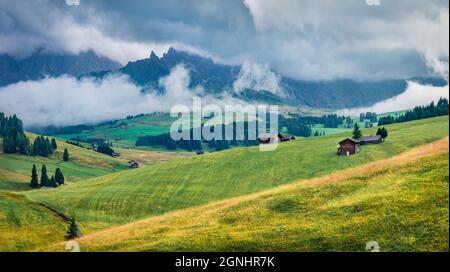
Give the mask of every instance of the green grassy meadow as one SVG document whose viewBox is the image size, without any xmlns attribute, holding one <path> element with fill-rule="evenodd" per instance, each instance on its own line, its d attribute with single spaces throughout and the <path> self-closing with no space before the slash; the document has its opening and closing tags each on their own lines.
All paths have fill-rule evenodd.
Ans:
<svg viewBox="0 0 450 272">
<path fill-rule="evenodd" d="M 319 125 L 316 124 L 311 127 L 312 132 L 313 136 L 316 130 L 317 131 L 320 133 L 325 133 L 325 135 L 341 134 L 345 132 L 350 132 L 353 130 L 350 128 L 346 128 L 342 126 L 337 128 L 325 128 L 323 124 Z M 363 125 L 362 127 L 364 127 Z"/>
<path fill-rule="evenodd" d="M 78 240 L 82 251 L 228 251 L 299 252 L 306 251 L 321 252 L 338 251 L 363 252 L 368 241 L 378 241 L 381 252 L 435 252 L 439 251 L 448 252 L 449 232 L 448 142 L 428 154 L 402 155 L 378 165 L 371 165 L 355 168 L 353 173 L 339 173 L 323 178 L 300 182 L 252 195 L 235 198 L 200 207 L 177 211 L 88 235 Z M 41 250 L 50 251 L 63 251 L 63 244 L 57 244 Z"/>
<path fill-rule="evenodd" d="M 64 237 L 67 226 L 67 224 L 47 209 L 41 206 L 21 195 L 11 192 L 0 191 L 0 251 L 27 251 L 50 244 L 62 241 Z"/>
<path fill-rule="evenodd" d="M 65 176 L 68 182 L 72 182 L 110 174 L 118 171 L 127 169 L 129 165 L 124 161 L 120 160 L 76 146 L 68 144 L 63 141 L 57 141 L 58 148 L 54 154 L 46 158 L 38 156 L 25 156 L 17 154 L 5 154 L 0 151 L 0 190 L 9 190 L 14 191 L 31 190 L 29 183 L 33 164 L 35 164 L 39 172 L 42 165 L 45 164 L 50 175 L 59 167 Z M 62 158 L 64 148 L 68 149 L 71 158 L 69 162 L 64 162 Z M 26 134 L 32 143 L 36 135 L 31 134 Z M 0 150 L 2 150 L 1 142 L 0 144 Z"/>
<path fill-rule="evenodd" d="M 337 143 L 345 137 L 350 137 L 352 133 L 347 133 L 302 139 L 281 144 L 275 152 L 260 152 L 258 148 L 238 148 L 221 152 L 180 159 L 141 168 L 137 170 L 116 173 L 79 182 L 53 190 L 40 190 L 23 193 L 31 199 L 48 205 L 64 213 L 77 218 L 84 233 L 89 233 L 98 230 L 131 222 L 135 220 L 176 210 L 206 204 L 218 200 L 250 194 L 299 180 L 324 176 L 336 171 L 392 157 L 415 147 L 441 139 L 448 135 L 449 120 L 447 116 L 387 126 L 389 133 L 388 141 L 379 145 L 364 146 L 359 154 L 351 157 L 340 157 L 336 155 Z M 377 128 L 363 130 L 364 134 L 375 134 Z"/>
<path fill-rule="evenodd" d="M 157 135 L 171 131 L 170 130 L 170 126 L 175 119 L 166 113 L 157 113 L 153 114 L 149 114 L 126 120 L 117 120 L 114 125 L 101 125 L 92 130 L 86 130 L 80 133 L 74 134 L 56 135 L 56 137 L 63 139 L 71 139 L 79 137 L 84 138 L 100 138 L 112 142 L 115 147 L 135 147 L 136 140 L 140 136 L 153 135 Z M 125 123 L 127 126 L 120 126 L 121 123 Z"/>
</svg>

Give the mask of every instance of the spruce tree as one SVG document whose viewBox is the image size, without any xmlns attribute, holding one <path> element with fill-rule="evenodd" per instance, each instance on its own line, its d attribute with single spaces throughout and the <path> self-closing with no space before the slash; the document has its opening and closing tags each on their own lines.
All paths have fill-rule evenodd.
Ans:
<svg viewBox="0 0 450 272">
<path fill-rule="evenodd" d="M 33 165 L 31 177 L 31 182 L 30 184 L 32 188 L 37 188 L 39 187 L 38 178 L 36 167 L 37 166 Z"/>
<path fill-rule="evenodd" d="M 63 185 L 65 180 L 64 176 L 61 171 L 60 168 L 57 168 L 55 172 L 55 179 L 58 184 L 59 185 Z"/>
<path fill-rule="evenodd" d="M 45 145 L 47 150 L 47 154 L 49 155 L 53 154 L 53 151 L 52 146 L 48 137 L 47 139 L 46 137 L 45 141 Z"/>
<path fill-rule="evenodd" d="M 70 221 L 70 223 L 68 229 L 66 233 L 65 240 L 71 240 L 79 237 L 78 227 L 76 223 L 75 218 L 72 217 Z"/>
<path fill-rule="evenodd" d="M 69 153 L 66 147 L 64 150 L 63 156 L 63 160 L 67 162 L 68 160 L 69 162 Z"/>
<path fill-rule="evenodd" d="M 383 127 L 380 132 L 380 136 L 384 139 L 386 139 L 388 136 L 388 132 L 386 128 L 384 127 Z"/>
<path fill-rule="evenodd" d="M 51 146 L 53 150 L 56 150 L 57 148 L 57 144 L 55 139 L 53 137 L 51 141 Z"/>
<path fill-rule="evenodd" d="M 362 135 L 362 133 L 359 127 L 358 123 L 355 123 L 353 133 L 353 138 L 357 140 L 361 139 Z"/>
<path fill-rule="evenodd" d="M 43 187 L 48 187 L 49 181 L 47 173 L 47 170 L 45 165 L 43 165 L 41 171 L 41 181 L 40 186 Z"/>
<path fill-rule="evenodd" d="M 56 188 L 58 187 L 58 183 L 56 181 L 55 177 L 52 175 L 49 181 L 48 186 L 49 187 Z"/>
<path fill-rule="evenodd" d="M 28 155 L 30 152 L 30 146 L 28 138 L 22 133 L 17 135 L 18 137 L 18 146 L 20 154 L 24 155 Z"/>
<path fill-rule="evenodd" d="M 12 141 L 11 137 L 9 137 L 8 135 L 3 138 L 3 153 L 7 154 L 10 153 L 14 153 L 13 149 L 12 148 Z"/>
</svg>

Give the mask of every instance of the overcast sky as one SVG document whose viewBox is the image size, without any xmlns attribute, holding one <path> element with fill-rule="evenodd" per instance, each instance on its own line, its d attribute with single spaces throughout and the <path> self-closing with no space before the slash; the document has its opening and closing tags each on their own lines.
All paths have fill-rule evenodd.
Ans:
<svg viewBox="0 0 450 272">
<path fill-rule="evenodd" d="M 169 46 L 209 56 L 220 62 L 238 64 L 248 61 L 262 63 L 285 76 L 302 79 L 317 79 L 350 78 L 359 79 L 402 78 L 435 74 L 448 75 L 449 45 L 449 5 L 447 0 L 380 0 L 380 6 L 370 6 L 363 0 L 174 0 L 157 1 L 137 0 L 128 1 L 110 0 L 80 0 L 80 6 L 68 6 L 65 0 L 0 0 L 0 52 L 24 57 L 39 48 L 55 52 L 68 52 L 75 53 L 90 50 L 125 64 L 129 61 L 147 57 L 153 49 L 160 56 Z"/>
</svg>

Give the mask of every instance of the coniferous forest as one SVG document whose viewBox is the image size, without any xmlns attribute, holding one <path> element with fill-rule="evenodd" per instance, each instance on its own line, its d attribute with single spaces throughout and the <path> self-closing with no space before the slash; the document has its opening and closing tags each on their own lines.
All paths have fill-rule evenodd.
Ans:
<svg viewBox="0 0 450 272">
<path fill-rule="evenodd" d="M 15 153 L 19 153 L 24 155 L 28 155 L 30 150 L 30 145 L 29 140 L 24 133 L 23 128 L 23 124 L 21 120 L 15 115 L 8 117 L 2 112 L 0 112 L 0 134 L 3 138 L 3 152 L 10 154 Z"/>
<path fill-rule="evenodd" d="M 402 115 L 398 117 L 388 116 L 380 118 L 378 124 L 379 126 L 410 121 L 423 119 L 447 115 L 449 114 L 449 103 L 447 99 L 441 98 L 436 105 L 433 101 L 427 106 L 418 106 L 411 110 L 407 111 Z"/>
</svg>

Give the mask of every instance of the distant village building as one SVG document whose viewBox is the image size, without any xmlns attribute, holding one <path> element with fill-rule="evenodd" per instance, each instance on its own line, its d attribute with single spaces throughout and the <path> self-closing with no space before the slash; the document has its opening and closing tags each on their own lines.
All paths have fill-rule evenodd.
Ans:
<svg viewBox="0 0 450 272">
<path fill-rule="evenodd" d="M 360 143 L 361 145 L 374 144 L 378 144 L 382 143 L 382 137 L 379 135 L 375 135 L 377 136 L 365 136 L 360 139 Z"/>
<path fill-rule="evenodd" d="M 342 155 L 347 156 L 353 155 L 359 152 L 360 146 L 360 142 L 357 140 L 351 138 L 347 138 L 339 143 L 340 146 L 337 151 L 338 155 Z"/>
<path fill-rule="evenodd" d="M 131 161 L 129 162 L 130 168 L 135 169 L 139 168 L 139 163 L 134 161 Z"/>
<path fill-rule="evenodd" d="M 282 134 L 278 133 L 262 133 L 260 134 L 259 135 L 258 140 L 260 144 L 271 144 L 293 140 L 296 138 L 292 136 L 283 136 Z"/>
<path fill-rule="evenodd" d="M 262 133 L 258 135 L 258 140 L 260 144 L 272 144 L 276 143 L 281 142 L 282 136 L 280 133 Z"/>
</svg>

